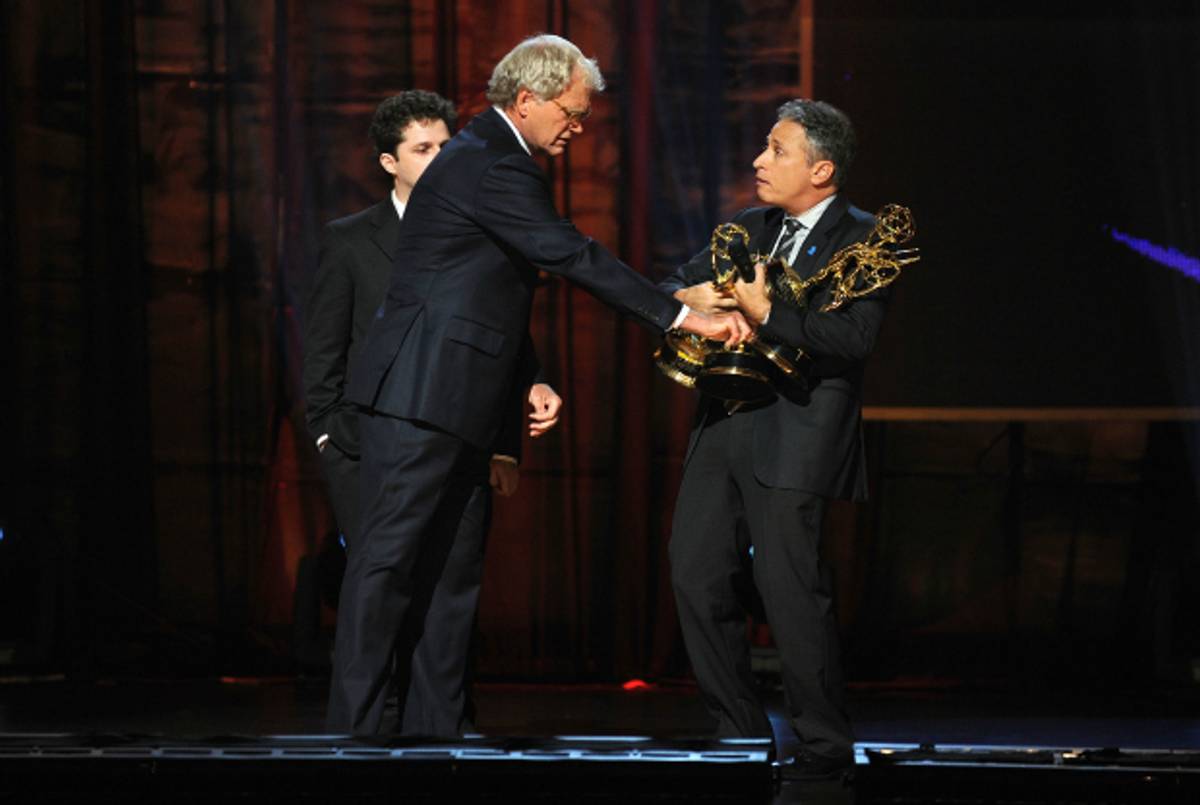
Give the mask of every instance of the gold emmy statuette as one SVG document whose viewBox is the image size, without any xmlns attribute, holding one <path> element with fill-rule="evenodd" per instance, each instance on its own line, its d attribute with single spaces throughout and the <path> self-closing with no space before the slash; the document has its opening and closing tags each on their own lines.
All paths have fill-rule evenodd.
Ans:
<svg viewBox="0 0 1200 805">
<path fill-rule="evenodd" d="M 811 294 L 819 285 L 828 284 L 831 298 L 820 308 L 820 312 L 834 311 L 850 300 L 867 295 L 892 283 L 904 267 L 920 259 L 917 248 L 895 249 L 916 234 L 911 212 L 901 205 L 887 204 L 876 214 L 876 225 L 865 239 L 839 250 L 818 273 L 804 280 L 783 260 L 749 252 L 750 235 L 744 227 L 728 222 L 715 228 L 710 243 L 714 289 L 728 290 L 739 277 L 752 282 L 755 262 L 767 263 L 766 290 L 773 301 L 805 308 Z M 654 355 L 657 366 L 671 379 L 733 405 L 768 401 L 778 393 L 802 404 L 807 398 L 812 359 L 798 348 L 767 342 L 760 338 L 732 349 L 685 332 L 671 331 Z"/>
<path fill-rule="evenodd" d="M 667 334 L 654 355 L 655 363 L 665 375 L 688 388 L 697 388 L 704 393 L 733 404 L 761 402 L 774 398 L 777 384 L 795 400 L 808 389 L 799 366 L 802 352 L 759 340 L 728 349 L 719 342 L 707 340 L 695 335 L 674 331 Z M 766 258 L 749 252 L 750 234 L 743 226 L 731 222 L 722 224 L 713 231 L 710 242 L 710 253 L 713 288 L 722 291 L 729 290 L 739 277 L 747 281 L 754 280 L 754 263 Z"/>
<path fill-rule="evenodd" d="M 771 399 L 776 395 L 777 387 L 796 400 L 807 392 L 807 384 L 803 379 L 800 366 L 804 357 L 802 352 L 757 339 L 731 349 L 718 348 L 709 353 L 695 385 L 703 392 L 731 403 L 756 403 Z M 766 261 L 766 256 L 749 253 L 750 236 L 748 230 L 736 223 L 725 223 L 714 229 L 710 249 L 715 288 L 726 291 L 738 278 L 751 283 L 755 277 L 755 263 Z"/>
<path fill-rule="evenodd" d="M 748 230 L 738 224 L 728 222 L 715 227 L 710 240 L 710 256 L 713 275 L 713 287 L 720 291 L 728 291 L 739 277 L 748 283 L 754 281 L 754 258 L 749 251 L 750 236 Z"/>
<path fill-rule="evenodd" d="M 719 346 L 708 353 L 703 367 L 696 381 L 696 387 L 703 393 L 730 403 L 756 403 L 771 399 L 776 395 L 772 362 L 753 342 L 729 349 Z M 739 278 L 747 282 L 754 282 L 756 257 L 749 252 L 750 236 L 747 229 L 731 222 L 722 224 L 714 230 L 710 244 L 714 288 L 727 291 Z"/>
<path fill-rule="evenodd" d="M 751 345 L 740 345 L 728 350 L 720 342 L 708 341 L 696 336 L 673 332 L 668 334 L 654 356 L 657 365 L 668 377 L 690 388 L 697 388 L 703 393 L 726 401 L 743 403 L 763 401 L 775 396 L 772 375 L 772 361 Z M 713 287 L 720 291 L 729 290 L 739 277 L 750 282 L 754 277 L 754 260 L 749 250 L 750 234 L 743 226 L 726 222 L 714 229 L 710 242 L 710 252 Z"/>
<path fill-rule="evenodd" d="M 876 225 L 864 240 L 840 249 L 821 270 L 808 279 L 801 279 L 785 260 L 775 259 L 767 265 L 767 289 L 770 297 L 798 307 L 806 307 L 809 295 L 815 287 L 828 282 L 831 298 L 820 308 L 820 312 L 828 312 L 839 308 L 848 301 L 871 293 L 892 283 L 900 274 L 903 267 L 920 260 L 917 248 L 897 249 L 892 247 L 908 242 L 915 234 L 915 226 L 910 209 L 896 204 L 886 204 L 876 215 Z"/>
</svg>

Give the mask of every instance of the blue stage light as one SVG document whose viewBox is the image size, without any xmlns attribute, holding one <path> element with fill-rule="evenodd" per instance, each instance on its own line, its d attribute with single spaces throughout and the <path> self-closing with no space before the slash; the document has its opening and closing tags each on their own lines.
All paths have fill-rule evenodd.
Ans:
<svg viewBox="0 0 1200 805">
<path fill-rule="evenodd" d="M 1200 257 L 1196 257 L 1186 254 L 1171 246 L 1162 246 L 1141 238 L 1133 236 L 1110 227 L 1109 234 L 1112 239 L 1127 246 L 1136 252 L 1151 260 L 1178 272 L 1196 281 L 1200 281 Z"/>
</svg>

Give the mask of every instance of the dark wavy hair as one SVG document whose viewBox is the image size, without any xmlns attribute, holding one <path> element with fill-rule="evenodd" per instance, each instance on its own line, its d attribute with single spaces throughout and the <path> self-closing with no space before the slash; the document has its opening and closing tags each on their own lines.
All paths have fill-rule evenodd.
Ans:
<svg viewBox="0 0 1200 805">
<path fill-rule="evenodd" d="M 796 99 L 785 103 L 778 108 L 778 121 L 789 120 L 800 124 L 804 129 L 809 145 L 808 157 L 810 161 L 830 160 L 836 168 L 831 182 L 838 188 L 844 187 L 856 152 L 856 136 L 852 123 L 846 114 L 826 102 L 806 99 Z"/>
<path fill-rule="evenodd" d="M 403 138 L 403 130 L 414 121 L 424 122 L 442 120 L 452 132 L 458 115 L 452 103 L 436 93 L 423 90 L 407 90 L 386 99 L 377 107 L 368 131 L 368 136 L 373 143 L 377 154 L 387 153 L 393 154 Z"/>
</svg>

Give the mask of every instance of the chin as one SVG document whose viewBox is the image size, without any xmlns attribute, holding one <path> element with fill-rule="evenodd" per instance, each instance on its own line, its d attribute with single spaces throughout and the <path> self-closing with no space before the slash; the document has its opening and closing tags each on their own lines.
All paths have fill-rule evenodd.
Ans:
<svg viewBox="0 0 1200 805">
<path fill-rule="evenodd" d="M 776 198 L 769 187 L 765 185 L 759 185 L 756 189 L 756 193 L 759 200 L 766 204 L 774 206 L 778 206 Z"/>
</svg>

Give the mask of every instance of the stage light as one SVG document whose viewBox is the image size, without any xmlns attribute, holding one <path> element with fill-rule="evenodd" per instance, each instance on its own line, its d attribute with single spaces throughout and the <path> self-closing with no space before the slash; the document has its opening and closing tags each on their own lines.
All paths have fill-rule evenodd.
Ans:
<svg viewBox="0 0 1200 805">
<path fill-rule="evenodd" d="M 1123 244 L 1145 257 L 1186 276 L 1193 280 L 1200 281 L 1200 257 L 1196 257 L 1186 254 L 1171 246 L 1162 246 L 1147 240 L 1130 235 L 1109 226 L 1108 231 L 1111 238 L 1116 241 Z"/>
</svg>

